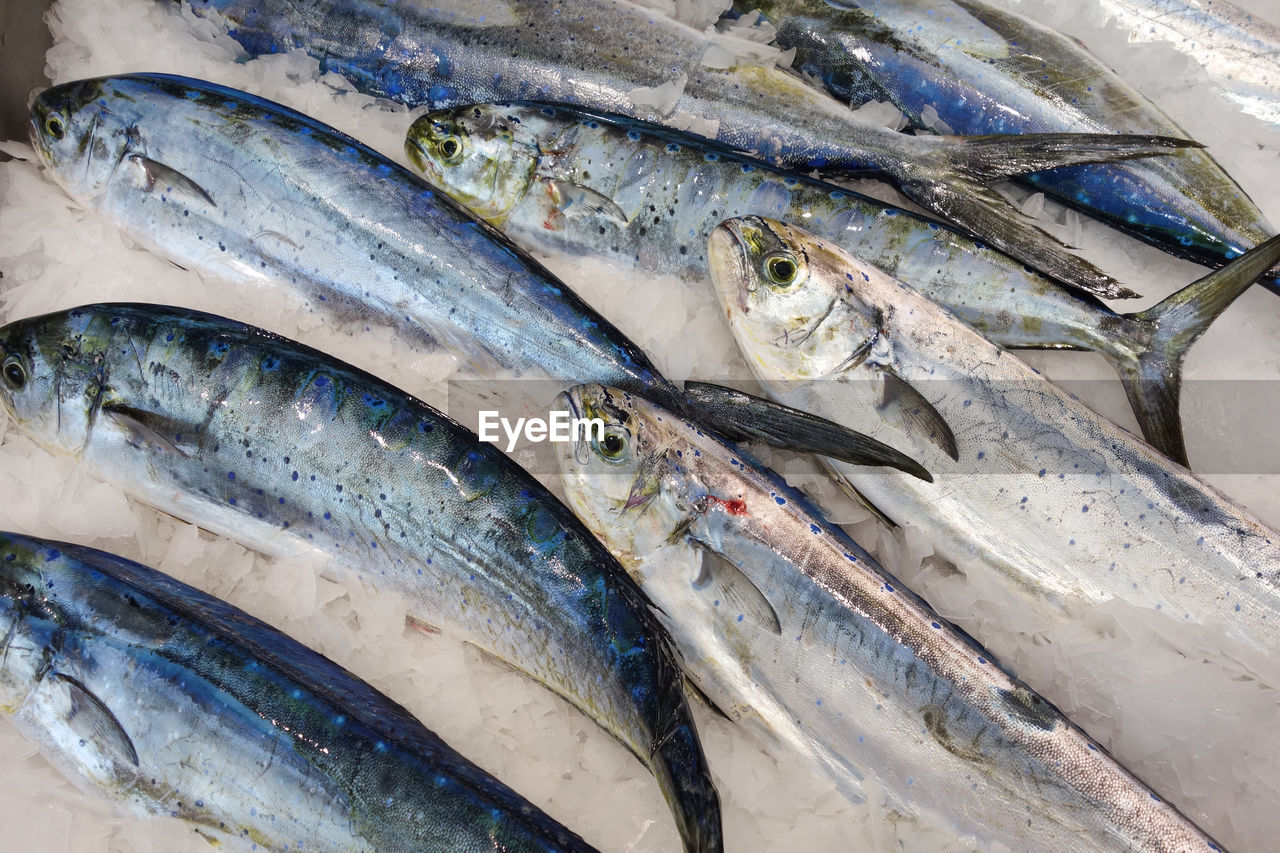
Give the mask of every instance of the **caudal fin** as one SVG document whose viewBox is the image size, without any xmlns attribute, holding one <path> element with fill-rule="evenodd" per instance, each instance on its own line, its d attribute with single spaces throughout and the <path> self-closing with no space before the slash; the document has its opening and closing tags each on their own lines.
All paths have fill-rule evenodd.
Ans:
<svg viewBox="0 0 1280 853">
<path fill-rule="evenodd" d="M 1067 165 L 1107 162 L 1166 154 L 1182 148 L 1203 146 L 1189 140 L 1149 135 L 1051 133 L 965 137 L 921 137 L 922 144 L 933 148 L 927 156 L 909 162 L 895 178 L 904 193 L 921 205 L 960 225 L 984 242 L 1067 285 L 1104 298 L 1131 298 L 1140 295 L 1122 285 L 1090 262 L 1072 253 L 1064 244 L 1011 206 L 1005 198 L 988 186 L 991 182 Z"/>
<path fill-rule="evenodd" d="M 1244 291 L 1280 261 L 1280 239 L 1278 235 L 1214 272 L 1196 281 L 1149 309 L 1128 317 L 1145 329 L 1150 338 L 1135 348 L 1136 354 L 1129 358 L 1114 352 L 1108 354 L 1119 372 L 1131 405 L 1147 441 L 1180 464 L 1188 465 L 1179 409 L 1182 364 L 1188 350 L 1213 321 Z"/>
<path fill-rule="evenodd" d="M 924 467 L 910 457 L 879 441 L 815 415 L 726 387 L 700 382 L 686 382 L 684 395 L 678 402 L 680 413 L 714 430 L 723 437 L 734 441 L 759 440 L 774 447 L 804 453 L 816 453 L 858 465 L 887 466 L 901 470 L 927 482 L 932 482 L 932 476 Z"/>
</svg>

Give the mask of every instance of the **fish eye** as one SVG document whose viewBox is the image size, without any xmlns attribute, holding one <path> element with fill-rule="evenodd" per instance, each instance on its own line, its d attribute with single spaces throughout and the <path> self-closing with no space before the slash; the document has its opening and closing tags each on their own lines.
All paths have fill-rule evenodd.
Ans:
<svg viewBox="0 0 1280 853">
<path fill-rule="evenodd" d="M 598 454 L 607 461 L 614 462 L 620 461 L 626 453 L 629 444 L 627 435 L 615 429 L 607 429 L 603 436 L 595 442 L 595 448 Z"/>
<path fill-rule="evenodd" d="M 455 165 L 462 160 L 463 146 L 459 137 L 451 135 L 441 140 L 438 144 L 438 150 L 443 161 L 450 165 Z"/>
<path fill-rule="evenodd" d="M 792 254 L 785 252 L 777 252 L 765 257 L 762 266 L 762 272 L 769 283 L 780 289 L 790 289 L 800 282 L 801 265 L 797 258 Z"/>
<path fill-rule="evenodd" d="M 56 141 L 62 139 L 65 133 L 65 125 L 62 119 L 56 114 L 51 114 L 46 118 L 44 126 L 46 133 Z"/>
<path fill-rule="evenodd" d="M 14 391 L 20 391 L 27 383 L 27 371 L 20 358 L 15 355 L 5 360 L 0 368 L 0 374 L 3 378 L 4 384 Z"/>
</svg>

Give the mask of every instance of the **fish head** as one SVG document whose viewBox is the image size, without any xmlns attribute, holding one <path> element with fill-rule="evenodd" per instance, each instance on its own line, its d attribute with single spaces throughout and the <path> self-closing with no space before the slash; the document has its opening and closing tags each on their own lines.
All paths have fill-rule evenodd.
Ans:
<svg viewBox="0 0 1280 853">
<path fill-rule="evenodd" d="M 572 421 L 587 421 L 586 429 L 575 429 L 573 440 L 555 444 L 567 501 L 591 532 L 603 542 L 634 575 L 643 568 L 644 558 L 667 545 L 687 516 L 687 469 L 679 464 L 679 453 L 685 445 L 680 436 L 681 420 L 636 395 L 598 384 L 584 384 L 559 394 L 553 408 L 568 413 Z"/>
<path fill-rule="evenodd" d="M 533 181 L 539 159 L 537 142 L 498 105 L 474 105 L 429 113 L 414 121 L 406 137 L 406 154 L 419 171 L 434 185 L 490 223 L 500 227 L 510 212 L 526 195 Z"/>
<path fill-rule="evenodd" d="M 107 349 L 111 345 L 112 329 L 109 318 L 80 308 L 14 321 L 0 328 L 0 404 L 19 427 L 38 444 L 51 452 L 79 455 L 86 444 L 107 386 Z"/>
<path fill-rule="evenodd" d="M 879 308 L 860 291 L 860 272 L 842 267 L 840 258 L 829 250 L 820 239 L 784 223 L 762 217 L 750 216 L 725 221 L 714 229 L 709 239 L 709 259 L 713 281 L 739 346 L 762 378 L 799 380 L 828 377 L 849 361 L 850 356 L 875 340 L 879 324 Z"/>
<path fill-rule="evenodd" d="M 116 99 L 107 93 L 103 80 L 84 80 L 52 87 L 34 96 L 29 107 L 29 132 L 32 144 L 40 160 L 52 178 L 74 198 L 88 202 L 103 194 L 137 134 L 130 121 L 116 107 Z"/>
</svg>

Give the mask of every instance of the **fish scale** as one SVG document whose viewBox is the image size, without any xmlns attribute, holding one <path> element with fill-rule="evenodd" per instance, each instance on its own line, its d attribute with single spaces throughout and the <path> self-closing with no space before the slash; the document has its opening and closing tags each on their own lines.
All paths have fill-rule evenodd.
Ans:
<svg viewBox="0 0 1280 853">
<path fill-rule="evenodd" d="M 726 69 L 703 60 L 725 49 L 712 36 L 625 0 L 506 0 L 496 3 L 385 3 L 374 0 L 309 0 L 299 3 L 202 0 L 191 5 L 196 14 L 216 17 L 252 57 L 302 48 L 330 71 L 344 75 L 361 91 L 414 106 L 444 107 L 499 100 L 554 101 L 677 124 L 685 115 L 704 119 L 719 142 L 794 167 L 823 167 L 877 175 L 896 182 L 912 199 L 1038 268 L 1051 270 L 1088 292 L 1113 296 L 1135 295 L 1021 216 L 988 186 L 994 180 L 1069 163 L 1094 162 L 1149 155 L 1153 146 L 1187 144 L 1162 138 L 1067 134 L 968 140 L 908 136 L 858 118 L 844 105 L 784 70 L 735 60 Z M 671 103 L 650 104 L 662 87 L 674 88 Z"/>
<path fill-rule="evenodd" d="M 664 633 L 637 587 L 572 514 L 526 472 L 452 420 L 388 385 L 309 348 L 235 322 L 177 308 L 99 305 L 9 324 L 0 333 L 5 369 L 21 364 L 27 378 L 18 388 L 9 376 L 0 395 L 19 424 L 48 449 L 76 455 L 94 471 L 150 505 L 273 555 L 320 551 L 336 570 L 407 599 L 409 614 L 506 661 L 564 697 L 620 740 L 656 775 L 691 850 L 720 849 L 719 802 L 682 691 L 682 679 Z"/>
<path fill-rule="evenodd" d="M 6 638 L 0 688 L 12 721 L 85 791 L 108 795 L 135 813 L 180 816 L 212 844 L 226 843 L 235 849 L 383 851 L 429 849 L 555 851 L 591 851 L 586 843 L 457 753 L 395 703 L 328 660 L 242 611 L 145 566 L 88 548 L 0 532 L 0 618 Z"/>
<path fill-rule="evenodd" d="M 861 547 L 812 508 L 806 498 L 771 471 L 686 422 L 633 395 L 589 384 L 561 396 L 562 409 L 604 419 L 604 438 L 561 447 L 559 457 L 569 503 L 618 556 L 660 607 L 696 683 L 727 715 L 755 734 L 780 745 L 779 761 L 801 760 L 827 773 L 847 796 L 859 800 L 884 790 L 885 809 L 902 818 L 1017 850 L 1072 850 L 1215 851 L 1221 847 L 1109 756 L 1098 744 L 879 566 Z"/>
</svg>

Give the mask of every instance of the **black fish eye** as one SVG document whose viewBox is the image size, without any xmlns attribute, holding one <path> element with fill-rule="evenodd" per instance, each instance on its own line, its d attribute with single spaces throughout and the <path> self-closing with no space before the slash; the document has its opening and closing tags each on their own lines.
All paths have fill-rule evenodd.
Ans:
<svg viewBox="0 0 1280 853">
<path fill-rule="evenodd" d="M 27 373 L 25 367 L 18 356 L 12 356 L 5 360 L 0 370 L 4 383 L 12 390 L 19 391 L 24 387 L 27 381 Z"/>
<path fill-rule="evenodd" d="M 46 118 L 45 125 L 45 132 L 56 141 L 63 138 L 65 131 L 65 127 L 64 123 L 60 117 L 56 115 L 51 115 Z"/>
<path fill-rule="evenodd" d="M 627 446 L 626 436 L 614 431 L 609 431 L 596 444 L 597 451 L 605 459 L 611 461 L 618 461 L 625 453 Z"/>
<path fill-rule="evenodd" d="M 446 163 L 455 164 L 461 160 L 463 147 L 459 138 L 455 136 L 447 136 L 439 143 L 438 147 L 442 158 Z"/>
<path fill-rule="evenodd" d="M 793 255 L 783 252 L 777 252 L 765 258 L 762 271 L 769 282 L 779 288 L 789 288 L 798 283 L 800 276 L 800 265 L 798 261 Z"/>
</svg>

